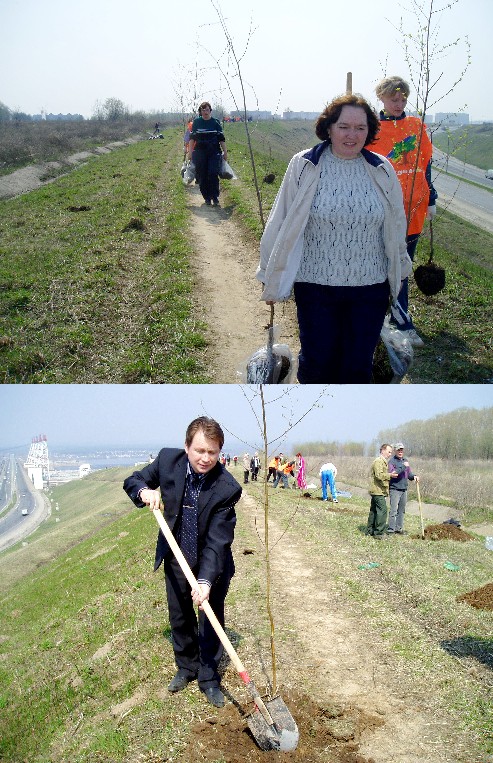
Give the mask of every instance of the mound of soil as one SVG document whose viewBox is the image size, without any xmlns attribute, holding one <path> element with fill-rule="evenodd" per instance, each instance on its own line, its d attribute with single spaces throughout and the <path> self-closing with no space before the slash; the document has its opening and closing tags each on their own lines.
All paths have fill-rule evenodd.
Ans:
<svg viewBox="0 0 493 763">
<path fill-rule="evenodd" d="M 482 587 L 471 592 L 455 597 L 458 602 L 462 601 L 477 609 L 493 611 L 493 583 L 489 583 Z"/>
<path fill-rule="evenodd" d="M 447 539 L 462 542 L 466 542 L 473 539 L 474 537 L 452 524 L 436 524 L 427 526 L 424 531 L 425 539 L 428 540 L 440 540 Z"/>
<path fill-rule="evenodd" d="M 339 704 L 318 706 L 310 697 L 293 692 L 283 692 L 282 696 L 296 720 L 300 734 L 297 749 L 291 752 L 261 751 L 257 746 L 240 711 L 232 705 L 228 705 L 192 728 L 190 742 L 180 758 L 180 763 L 209 763 L 220 760 L 226 763 L 264 763 L 268 760 L 290 763 L 325 763 L 329 760 L 333 763 L 375 763 L 374 759 L 361 756 L 358 752 L 360 737 L 363 731 L 383 725 L 381 718 L 350 707 L 346 708 Z"/>
</svg>

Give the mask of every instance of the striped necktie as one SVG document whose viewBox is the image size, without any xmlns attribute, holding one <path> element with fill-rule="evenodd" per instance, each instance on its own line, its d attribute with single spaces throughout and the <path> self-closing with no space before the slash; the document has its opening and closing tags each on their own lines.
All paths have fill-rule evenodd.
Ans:
<svg viewBox="0 0 493 763">
<path fill-rule="evenodd" d="M 180 547 L 191 569 L 196 566 L 198 553 L 197 549 L 198 531 L 197 527 L 198 507 L 198 499 L 203 479 L 198 476 L 190 472 L 187 476 L 183 500 L 181 530 L 181 538 Z"/>
</svg>

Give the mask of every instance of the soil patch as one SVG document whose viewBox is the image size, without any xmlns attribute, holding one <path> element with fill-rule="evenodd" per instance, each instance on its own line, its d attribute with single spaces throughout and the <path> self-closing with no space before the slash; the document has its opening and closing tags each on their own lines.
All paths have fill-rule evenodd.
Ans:
<svg viewBox="0 0 493 763">
<path fill-rule="evenodd" d="M 436 524 L 427 526 L 424 531 L 425 540 L 430 540 L 434 541 L 439 540 L 448 539 L 461 542 L 466 542 L 474 539 L 472 536 L 455 525 L 451 524 Z"/>
<path fill-rule="evenodd" d="M 489 583 L 482 587 L 471 592 L 460 595 L 455 599 L 459 602 L 464 602 L 477 609 L 493 611 L 493 583 Z"/>
<path fill-rule="evenodd" d="M 236 708 L 229 706 L 216 716 L 211 716 L 192 727 L 190 743 L 180 759 L 181 763 L 214 763 L 219 760 L 225 763 L 258 763 L 281 760 L 290 763 L 301 761 L 305 763 L 324 763 L 329 760 L 333 763 L 375 763 L 374 759 L 361 756 L 358 751 L 362 730 L 383 725 L 383 720 L 376 715 L 372 716 L 364 712 L 334 704 L 317 705 L 310 697 L 291 691 L 282 697 L 293 711 L 300 734 L 297 749 L 291 752 L 260 751 L 250 733 L 245 718 Z"/>
</svg>

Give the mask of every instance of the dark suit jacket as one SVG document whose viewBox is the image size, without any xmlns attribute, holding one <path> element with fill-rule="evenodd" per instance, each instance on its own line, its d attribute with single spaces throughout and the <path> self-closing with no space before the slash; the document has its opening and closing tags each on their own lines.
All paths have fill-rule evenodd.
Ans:
<svg viewBox="0 0 493 763">
<path fill-rule="evenodd" d="M 226 573 L 230 578 L 234 573 L 234 565 L 231 549 L 236 521 L 235 506 L 241 495 L 243 489 L 221 464 L 217 463 L 206 476 L 199 495 L 198 508 L 198 579 L 214 582 L 220 574 Z M 143 488 L 160 489 L 164 505 L 164 516 L 175 537 L 179 537 L 182 507 L 188 459 L 186 452 L 181 449 L 163 448 L 154 461 L 140 471 L 136 471 L 124 481 L 123 488 L 137 507 L 145 506 L 138 498 L 139 491 Z M 173 554 L 161 531 L 159 530 L 154 567 L 155 570 Z"/>
</svg>

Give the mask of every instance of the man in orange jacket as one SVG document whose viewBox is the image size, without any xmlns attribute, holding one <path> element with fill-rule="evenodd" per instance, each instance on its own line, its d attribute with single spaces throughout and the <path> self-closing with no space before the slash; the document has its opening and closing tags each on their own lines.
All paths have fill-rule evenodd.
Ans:
<svg viewBox="0 0 493 763">
<path fill-rule="evenodd" d="M 407 250 L 412 261 L 416 247 L 426 219 L 431 219 L 435 216 L 437 194 L 432 184 L 431 175 L 432 145 L 423 121 L 417 117 L 406 116 L 405 109 L 410 91 L 409 84 L 399 77 L 393 76 L 384 79 L 376 86 L 377 97 L 382 101 L 384 108 L 380 113 L 380 130 L 376 139 L 368 148 L 386 157 L 392 164 L 396 172 L 403 192 L 404 204 L 407 220 Z M 410 320 L 400 327 L 406 331 L 411 342 L 420 347 L 423 343 Z M 398 300 L 404 312 L 408 314 L 408 279 L 404 280 Z"/>
</svg>

